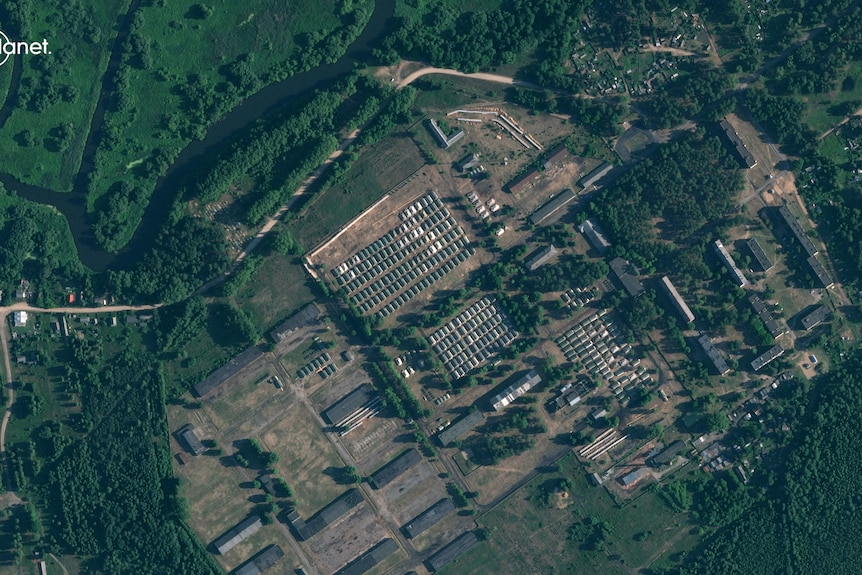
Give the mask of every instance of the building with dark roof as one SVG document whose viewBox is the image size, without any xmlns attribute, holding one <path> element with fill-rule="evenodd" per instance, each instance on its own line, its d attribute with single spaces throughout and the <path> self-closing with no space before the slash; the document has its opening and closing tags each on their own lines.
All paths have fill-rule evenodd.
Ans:
<svg viewBox="0 0 862 575">
<path fill-rule="evenodd" d="M 511 193 L 517 193 L 529 187 L 534 179 L 538 176 L 539 172 L 534 168 L 533 168 L 509 182 L 505 187 Z"/>
<path fill-rule="evenodd" d="M 254 346 L 247 349 L 233 358 L 226 364 L 213 372 L 203 381 L 196 385 L 193 389 L 196 396 L 200 398 L 206 395 L 245 368 L 252 364 L 263 356 L 263 352 L 258 347 Z"/>
<path fill-rule="evenodd" d="M 334 403 L 322 412 L 323 418 L 329 423 L 333 425 L 338 425 L 358 410 L 365 406 L 377 396 L 376 392 L 370 383 L 365 382 L 354 390 Z"/>
<path fill-rule="evenodd" d="M 593 218 L 589 218 L 579 225 L 579 231 L 586 236 L 590 243 L 597 251 L 600 255 L 604 255 L 611 246 L 611 243 L 608 241 L 605 233 Z"/>
<path fill-rule="evenodd" d="M 301 540 L 308 540 L 344 515 L 350 510 L 364 501 L 362 494 L 358 489 L 352 488 L 334 500 L 307 521 L 303 521 L 295 509 L 288 513 L 287 518 Z"/>
<path fill-rule="evenodd" d="M 444 447 L 454 442 L 472 430 L 483 422 L 485 418 L 484 414 L 480 410 L 475 410 L 446 428 L 437 435 L 439 441 Z"/>
<path fill-rule="evenodd" d="M 386 464 L 371 476 L 371 480 L 376 488 L 380 489 L 414 466 L 421 461 L 421 457 L 416 449 L 410 448 Z"/>
<path fill-rule="evenodd" d="M 622 258 L 618 257 L 612 260 L 609 265 L 613 273 L 617 279 L 622 285 L 626 292 L 632 297 L 636 297 L 644 293 L 644 288 L 638 277 L 639 271 L 626 260 Z"/>
<path fill-rule="evenodd" d="M 459 171 L 465 171 L 475 167 L 479 164 L 479 158 L 478 154 L 474 153 L 468 153 L 456 163 L 456 166 Z"/>
<path fill-rule="evenodd" d="M 277 545 L 270 545 L 260 553 L 245 563 L 234 571 L 232 575 L 259 575 L 277 563 L 280 559 L 284 557 L 284 551 Z"/>
<path fill-rule="evenodd" d="M 234 527 L 229 530 L 223 535 L 214 541 L 212 545 L 222 556 L 238 544 L 246 539 L 262 527 L 262 522 L 259 516 L 254 515 L 247 518 Z"/>
<path fill-rule="evenodd" d="M 464 137 L 464 131 L 459 128 L 455 129 L 450 136 L 446 135 L 434 119 L 428 119 L 426 125 L 428 125 L 431 132 L 437 140 L 440 147 L 444 149 L 448 148 L 460 139 Z"/>
<path fill-rule="evenodd" d="M 750 238 L 746 243 L 747 246 L 763 272 L 769 271 L 774 265 L 772 261 L 768 257 L 760 244 L 756 238 Z"/>
<path fill-rule="evenodd" d="M 383 561 L 398 550 L 398 545 L 393 539 L 389 538 L 383 540 L 337 572 L 335 575 L 362 575 Z"/>
<path fill-rule="evenodd" d="M 570 203 L 576 196 L 572 190 L 566 189 L 561 192 L 554 197 L 529 216 L 530 221 L 535 225 L 539 225 Z"/>
<path fill-rule="evenodd" d="M 568 151 L 566 147 L 565 143 L 561 143 L 550 151 L 547 153 L 547 158 L 543 164 L 543 168 L 547 169 L 551 167 L 558 162 L 564 159 L 568 156 Z"/>
<path fill-rule="evenodd" d="M 733 258 L 720 240 L 715 240 L 713 246 L 717 254 L 729 272 L 736 285 L 742 287 L 749 284 L 749 282 L 737 265 Z"/>
<path fill-rule="evenodd" d="M 402 530 L 408 538 L 414 538 L 422 533 L 437 523 L 450 513 L 456 509 L 454 504 L 450 498 L 442 498 L 402 527 Z"/>
<path fill-rule="evenodd" d="M 779 345 L 777 344 L 767 351 L 756 358 L 751 362 L 751 366 L 754 371 L 758 371 L 766 365 L 782 355 L 785 350 Z"/>
<path fill-rule="evenodd" d="M 646 467 L 641 467 L 619 478 L 621 485 L 625 487 L 630 487 L 644 478 L 650 475 L 650 470 Z"/>
<path fill-rule="evenodd" d="M 738 160 L 749 169 L 757 165 L 757 163 L 750 151 L 746 147 L 736 132 L 735 128 L 725 119 L 720 122 L 721 128 L 729 141 Z"/>
<path fill-rule="evenodd" d="M 275 343 L 278 343 L 284 339 L 293 332 L 300 328 L 311 325 L 317 321 L 321 314 L 319 308 L 313 303 L 309 303 L 292 316 L 272 330 L 269 334 L 270 339 Z"/>
<path fill-rule="evenodd" d="M 534 271 L 553 258 L 558 253 L 552 244 L 541 249 L 525 262 L 526 269 L 530 272 Z"/>
<path fill-rule="evenodd" d="M 431 556 L 428 560 L 428 565 L 432 572 L 438 571 L 465 553 L 480 541 L 473 531 L 468 531 L 452 541 Z"/>
<path fill-rule="evenodd" d="M 660 452 L 650 459 L 653 465 L 660 466 L 670 463 L 678 454 L 684 450 L 686 446 L 685 442 L 681 440 L 678 440 L 667 446 Z"/>
<path fill-rule="evenodd" d="M 694 321 L 695 317 L 675 287 L 667 276 L 663 276 L 661 279 L 662 286 L 674 305 L 674 307 L 679 315 L 684 321 L 686 323 L 690 323 Z"/>
<path fill-rule="evenodd" d="M 579 180 L 578 185 L 579 185 L 586 190 L 594 186 L 612 170 L 614 166 L 610 162 L 606 162 L 601 165 Z"/>
<path fill-rule="evenodd" d="M 194 427 L 190 422 L 180 428 L 175 432 L 175 436 L 179 443 L 188 451 L 194 455 L 199 455 L 205 451 L 205 448 L 200 440 L 194 432 Z"/>
<path fill-rule="evenodd" d="M 522 396 L 533 387 L 537 385 L 542 381 L 537 371 L 534 368 L 522 376 L 512 384 L 499 394 L 494 397 L 491 401 L 493 407 L 496 411 L 500 411 L 517 399 Z"/>
<path fill-rule="evenodd" d="M 830 311 L 828 307 L 824 305 L 820 305 L 802 318 L 801 323 L 803 327 L 806 331 L 810 330 L 824 321 L 830 315 Z"/>
<path fill-rule="evenodd" d="M 774 339 L 787 332 L 783 324 L 774 319 L 766 306 L 755 292 L 749 296 L 748 299 L 753 309 L 765 326 Z"/>
<path fill-rule="evenodd" d="M 778 212 L 782 220 L 794 236 L 808 257 L 816 255 L 818 251 L 795 217 L 786 206 L 783 205 L 778 208 Z"/>
<path fill-rule="evenodd" d="M 808 265 L 820 284 L 824 288 L 831 288 L 834 284 L 832 277 L 826 270 L 817 257 L 812 255 L 806 260 Z"/>
<path fill-rule="evenodd" d="M 708 335 L 704 334 L 698 338 L 698 342 L 705 353 L 716 370 L 720 375 L 724 375 L 731 370 L 720 353 L 711 341 Z"/>
</svg>

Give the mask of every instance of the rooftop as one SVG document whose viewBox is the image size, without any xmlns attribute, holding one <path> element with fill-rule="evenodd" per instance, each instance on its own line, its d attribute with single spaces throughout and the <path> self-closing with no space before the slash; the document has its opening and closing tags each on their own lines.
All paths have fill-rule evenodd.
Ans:
<svg viewBox="0 0 862 575">
<path fill-rule="evenodd" d="M 611 246 L 611 243 L 608 241 L 604 231 L 600 227 L 593 218 L 588 218 L 579 226 L 579 230 L 585 235 L 595 249 L 603 256 Z"/>
<path fill-rule="evenodd" d="M 739 137 L 732 125 L 725 119 L 720 122 L 720 125 L 731 144 L 732 144 L 738 158 L 747 168 L 751 168 L 757 165 L 757 163 L 750 151 L 745 146 Z"/>
<path fill-rule="evenodd" d="M 807 259 L 807 263 L 817 279 L 821 287 L 826 288 L 831 288 L 834 284 L 833 280 L 831 276 L 816 256 L 812 255 Z"/>
<path fill-rule="evenodd" d="M 582 188 L 587 189 L 592 187 L 612 170 L 614 166 L 610 162 L 605 162 L 592 171 L 580 180 L 578 183 Z"/>
<path fill-rule="evenodd" d="M 741 287 L 749 284 L 749 282 L 737 265 L 733 258 L 720 240 L 715 240 L 713 245 L 717 254 L 727 268 L 736 284 Z"/>
<path fill-rule="evenodd" d="M 554 257 L 558 253 L 552 244 L 541 249 L 525 262 L 525 266 L 528 271 L 534 271 Z"/>
<path fill-rule="evenodd" d="M 432 571 L 438 571 L 456 559 L 470 549 L 479 542 L 478 538 L 472 531 L 468 531 L 455 539 L 443 547 L 428 559 L 428 563 Z"/>
<path fill-rule="evenodd" d="M 612 271 L 627 292 L 632 297 L 636 297 L 644 293 L 644 288 L 638 277 L 639 271 L 626 260 L 618 257 L 609 262 Z"/>
<path fill-rule="evenodd" d="M 572 190 L 567 189 L 562 191 L 553 198 L 547 202 L 532 214 L 529 218 L 534 225 L 538 225 L 571 202 L 576 196 Z"/>
<path fill-rule="evenodd" d="M 276 343 L 282 340 L 288 335 L 297 329 L 314 323 L 320 317 L 320 311 L 314 303 L 309 303 L 292 316 L 271 331 L 269 337 Z"/>
<path fill-rule="evenodd" d="M 680 317 L 687 323 L 693 322 L 695 318 L 692 312 L 667 276 L 663 276 L 661 280 L 663 286 L 666 292 L 671 299 Z"/>
<path fill-rule="evenodd" d="M 399 549 L 397 544 L 392 538 L 386 538 L 371 548 L 334 574 L 337 575 L 362 575 L 384 560 Z"/>
<path fill-rule="evenodd" d="M 499 394 L 494 397 L 491 402 L 495 411 L 500 411 L 517 399 L 523 395 L 530 389 L 542 381 L 537 371 L 533 369 L 522 376 L 512 384 Z"/>
<path fill-rule="evenodd" d="M 763 272 L 769 271 L 774 265 L 772 261 L 768 257 L 760 244 L 756 238 L 752 238 L 745 242 Z"/>
<path fill-rule="evenodd" d="M 766 365 L 783 354 L 785 350 L 779 345 L 777 344 L 767 351 L 756 358 L 751 363 L 752 369 L 757 372 Z"/>
<path fill-rule="evenodd" d="M 218 550 L 219 554 L 223 555 L 262 527 L 262 522 L 260 516 L 254 515 L 247 518 L 229 530 L 223 535 L 214 541 L 212 545 Z"/>
<path fill-rule="evenodd" d="M 322 414 L 325 420 L 333 425 L 338 425 L 357 410 L 364 406 L 376 396 L 376 392 L 370 383 L 365 382 L 351 392 L 340 399 L 324 410 Z"/>
<path fill-rule="evenodd" d="M 410 538 L 415 538 L 441 520 L 456 508 L 453 502 L 448 498 L 443 498 L 421 513 L 409 522 L 403 526 L 402 530 Z"/>
<path fill-rule="evenodd" d="M 801 321 L 803 328 L 807 331 L 820 324 L 830 315 L 830 311 L 828 307 L 824 305 L 820 305 L 804 316 Z"/>
<path fill-rule="evenodd" d="M 438 439 L 443 446 L 447 446 L 466 434 L 483 422 L 485 418 L 484 414 L 480 411 L 476 410 L 457 421 L 438 434 Z"/>
<path fill-rule="evenodd" d="M 376 472 L 370 476 L 375 488 L 380 489 L 414 466 L 421 461 L 421 457 L 416 449 L 410 448 L 385 465 Z"/>
<path fill-rule="evenodd" d="M 227 380 L 264 355 L 258 347 L 254 346 L 247 349 L 233 358 L 227 363 L 213 372 L 203 381 L 198 384 L 194 387 L 194 394 L 198 397 L 204 396 L 222 384 Z"/>
<path fill-rule="evenodd" d="M 711 341 L 708 335 L 704 334 L 698 338 L 698 342 L 719 374 L 724 375 L 731 370 L 720 353 Z"/>
<path fill-rule="evenodd" d="M 786 206 L 779 206 L 778 212 L 784 222 L 795 237 L 808 257 L 816 255 L 818 251 L 795 217 Z"/>
</svg>

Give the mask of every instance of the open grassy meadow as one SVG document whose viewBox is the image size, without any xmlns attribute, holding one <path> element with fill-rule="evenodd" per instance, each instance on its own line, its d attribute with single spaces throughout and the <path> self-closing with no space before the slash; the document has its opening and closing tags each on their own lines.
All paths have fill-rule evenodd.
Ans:
<svg viewBox="0 0 862 575">
<path fill-rule="evenodd" d="M 4 159 L 4 169 L 21 181 L 60 191 L 70 190 L 80 165 L 84 147 L 116 34 L 117 24 L 128 8 L 129 0 L 107 0 L 85 5 L 51 0 L 33 4 L 27 41 L 48 40 L 49 55 L 23 55 L 23 68 L 16 106 L 7 122 L 0 131 L 0 154 Z M 0 75 L 1 94 L 5 97 L 12 61 L 3 66 Z"/>
<path fill-rule="evenodd" d="M 686 516 L 672 511 L 652 492 L 644 491 L 624 507 L 619 507 L 604 488 L 590 486 L 582 466 L 570 455 L 560 460 L 560 472 L 541 474 L 480 519 L 479 524 L 488 530 L 489 539 L 440 572 L 447 574 L 469 575 L 492 572 L 499 574 L 540 573 L 584 573 L 623 574 L 646 568 L 665 554 L 690 549 L 697 540 Z M 572 485 L 566 496 L 554 492 L 563 478 L 568 478 Z M 598 537 L 600 525 L 605 527 L 604 536 Z"/>
<path fill-rule="evenodd" d="M 268 330 L 315 298 L 311 290 L 311 282 L 296 258 L 275 254 L 267 258 L 253 280 L 249 282 L 238 291 L 234 298 L 239 307 L 249 313 L 260 328 Z"/>
<path fill-rule="evenodd" d="M 347 490 L 348 486 L 337 484 L 334 471 L 345 466 L 332 445 L 324 435 L 320 425 L 305 405 L 295 403 L 285 410 L 281 418 L 260 434 L 260 443 L 279 455 L 278 469 L 296 494 L 295 504 L 301 515 L 306 518 L 314 514 L 336 497 Z"/>
</svg>

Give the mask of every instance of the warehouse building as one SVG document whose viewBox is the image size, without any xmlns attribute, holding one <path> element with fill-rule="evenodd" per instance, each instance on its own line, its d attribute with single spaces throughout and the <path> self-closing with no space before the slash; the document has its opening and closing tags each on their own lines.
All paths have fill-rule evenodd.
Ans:
<svg viewBox="0 0 862 575">
<path fill-rule="evenodd" d="M 613 273 L 628 294 L 632 297 L 636 297 L 644 293 L 644 287 L 638 278 L 639 272 L 631 263 L 617 256 L 610 263 L 610 267 Z"/>
<path fill-rule="evenodd" d="M 387 538 L 380 542 L 343 568 L 335 573 L 335 575 L 362 575 L 370 570 L 383 561 L 398 550 L 398 545 L 393 539 Z"/>
<path fill-rule="evenodd" d="M 272 330 L 269 334 L 269 338 L 275 343 L 282 341 L 292 333 L 300 328 L 312 325 L 317 321 L 321 314 L 319 308 L 313 303 L 309 303 L 291 317 Z"/>
<path fill-rule="evenodd" d="M 233 575 L 259 575 L 277 563 L 280 559 L 284 557 L 284 551 L 277 545 L 270 545 L 266 549 L 234 571 Z"/>
<path fill-rule="evenodd" d="M 492 406 L 496 411 L 500 411 L 520 397 L 524 395 L 528 390 L 542 382 L 541 378 L 536 370 L 530 370 L 518 380 L 492 399 Z"/>
<path fill-rule="evenodd" d="M 678 440 L 667 446 L 659 453 L 651 458 L 652 464 L 658 467 L 668 464 L 684 450 L 686 446 L 685 442 L 681 440 Z"/>
<path fill-rule="evenodd" d="M 350 510 L 364 501 L 363 496 L 357 488 L 352 488 L 334 500 L 307 521 L 303 520 L 295 509 L 287 514 L 287 518 L 300 540 L 308 540 L 328 526 L 336 521 Z"/>
<path fill-rule="evenodd" d="M 263 352 L 257 347 L 253 346 L 233 358 L 226 364 L 209 375 L 206 379 L 195 386 L 193 390 L 195 395 L 200 398 L 206 395 L 245 368 L 252 364 L 263 356 Z"/>
<path fill-rule="evenodd" d="M 484 414 L 480 411 L 476 410 L 452 424 L 437 435 L 438 439 L 444 447 L 449 445 L 471 431 L 483 422 L 485 418 Z"/>
<path fill-rule="evenodd" d="M 421 534 L 444 518 L 448 514 L 455 510 L 455 506 L 451 499 L 447 498 L 443 498 L 438 501 L 402 527 L 402 530 L 408 538 L 414 538 Z"/>
<path fill-rule="evenodd" d="M 421 457 L 416 449 L 410 448 L 385 465 L 371 476 L 371 480 L 376 489 L 380 489 L 414 466 L 421 461 Z"/>
<path fill-rule="evenodd" d="M 588 190 L 594 186 L 612 170 L 614 166 L 610 162 L 605 162 L 581 179 L 578 183 L 584 190 Z"/>
<path fill-rule="evenodd" d="M 551 244 L 540 250 L 532 257 L 526 261 L 525 266 L 528 272 L 534 271 L 552 259 L 558 252 Z"/>
<path fill-rule="evenodd" d="M 573 191 L 567 189 L 558 194 L 533 213 L 529 218 L 532 224 L 536 225 L 540 225 L 553 215 L 570 203 L 576 197 Z"/>
<path fill-rule="evenodd" d="M 363 383 L 353 391 L 340 399 L 323 411 L 322 416 L 329 423 L 337 426 L 355 412 L 361 409 L 377 397 L 376 392 L 370 383 Z"/>
<path fill-rule="evenodd" d="M 587 218 L 579 227 L 579 231 L 584 234 L 592 245 L 600 255 L 604 255 L 612 245 L 608 240 L 605 233 L 593 218 Z"/>
<path fill-rule="evenodd" d="M 191 423 L 187 423 L 175 432 L 175 436 L 179 442 L 186 449 L 194 455 L 199 455 L 205 451 L 205 448 L 200 440 L 194 432 L 194 427 Z"/>
<path fill-rule="evenodd" d="M 226 553 L 260 529 L 263 525 L 260 517 L 255 515 L 247 518 L 221 536 L 213 542 L 213 546 L 222 556 Z"/>
<path fill-rule="evenodd" d="M 469 531 L 455 539 L 435 553 L 428 559 L 428 565 L 433 573 L 438 571 L 465 553 L 480 541 L 473 531 Z"/>
</svg>

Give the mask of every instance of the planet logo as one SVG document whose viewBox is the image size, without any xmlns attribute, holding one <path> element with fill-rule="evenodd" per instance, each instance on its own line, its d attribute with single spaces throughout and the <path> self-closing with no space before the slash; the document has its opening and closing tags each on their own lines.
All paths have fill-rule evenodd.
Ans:
<svg viewBox="0 0 862 575">
<path fill-rule="evenodd" d="M 51 54 L 48 48 L 48 42 L 45 38 L 40 42 L 25 42 L 21 41 L 17 42 L 11 40 L 4 32 L 0 31 L 0 66 L 6 63 L 12 55 L 36 55 Z"/>
</svg>

